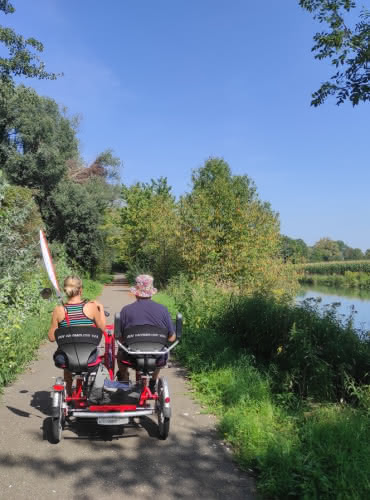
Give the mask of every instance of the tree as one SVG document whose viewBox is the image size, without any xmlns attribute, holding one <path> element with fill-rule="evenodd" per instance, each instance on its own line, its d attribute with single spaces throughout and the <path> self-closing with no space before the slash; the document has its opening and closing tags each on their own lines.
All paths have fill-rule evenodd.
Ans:
<svg viewBox="0 0 370 500">
<path fill-rule="evenodd" d="M 344 259 L 347 260 L 360 260 L 364 258 L 364 255 L 361 249 L 357 248 L 351 248 L 349 247 L 345 249 L 344 254 Z"/>
<path fill-rule="evenodd" d="M 285 262 L 290 261 L 294 263 L 307 261 L 308 256 L 308 247 L 306 243 L 301 239 L 292 239 L 287 236 L 283 235 L 281 237 L 281 255 Z"/>
<path fill-rule="evenodd" d="M 4 288 L 0 294 L 0 303 L 4 298 L 4 289 L 11 296 L 12 289 L 24 279 L 24 274 L 32 268 L 39 253 L 39 230 L 42 225 L 39 209 L 33 199 L 32 193 L 29 189 L 22 187 L 9 185 L 2 171 L 0 171 L 0 288 Z"/>
<path fill-rule="evenodd" d="M 101 227 L 104 221 L 105 210 L 111 205 L 116 197 L 116 187 L 108 184 L 102 179 L 98 177 L 91 179 L 83 184 L 77 183 L 67 179 L 63 180 L 49 195 L 44 205 L 42 214 L 47 226 L 47 234 L 50 241 L 64 243 L 69 258 L 74 261 L 83 269 L 89 271 L 94 277 L 105 257 L 106 245 L 104 232 Z"/>
<path fill-rule="evenodd" d="M 94 177 L 109 180 L 118 180 L 119 176 L 118 167 L 122 164 L 119 158 L 114 156 L 112 150 L 108 149 L 98 155 L 96 159 L 87 167 L 77 158 L 72 159 L 67 162 L 68 170 L 68 177 L 75 182 L 83 184 Z"/>
<path fill-rule="evenodd" d="M 43 52 L 43 44 L 34 38 L 30 38 L 26 39 L 22 36 L 15 33 L 14 29 L 0 25 L 0 41 L 5 48 L 0 53 L 8 52 L 8 57 L 0 56 L 0 80 L 11 81 L 13 76 L 34 77 L 44 79 L 56 79 L 58 75 L 46 71 L 44 63 L 40 59 L 38 54 Z M 5 15 L 14 13 L 15 9 L 9 0 L 0 0 L 0 12 L 3 12 Z"/>
<path fill-rule="evenodd" d="M 182 266 L 178 242 L 178 231 L 179 227 L 176 203 L 166 178 L 160 178 L 149 183 L 138 183 L 129 187 L 123 186 L 122 196 L 123 200 L 123 206 L 120 210 L 120 236 L 115 235 L 116 247 L 121 260 L 129 267 L 133 274 L 144 271 L 152 273 L 158 286 L 166 284 L 170 277 L 178 273 Z"/>
<path fill-rule="evenodd" d="M 285 271 L 279 258 L 280 241 L 278 216 L 271 209 L 269 204 L 261 202 L 257 195 L 255 186 L 252 180 L 246 176 L 233 175 L 228 164 L 222 158 L 209 158 L 202 167 L 194 171 L 192 177 L 193 185 L 192 192 L 180 198 L 180 230 L 179 235 L 182 254 L 187 272 L 194 277 L 201 277 L 230 284 L 238 284 L 248 290 L 268 291 L 279 288 L 282 283 L 281 279 Z"/>
<path fill-rule="evenodd" d="M 75 119 L 69 118 L 53 99 L 41 97 L 32 89 L 22 86 L 11 89 L 9 83 L 0 81 L 0 89 L 4 89 L 5 98 L 0 104 L 5 113 L 0 118 L 0 164 L 9 181 L 16 185 L 31 188 L 45 222 L 49 240 L 66 244 L 68 256 L 83 268 L 95 273 L 99 264 L 105 255 L 106 244 L 104 232 L 100 230 L 106 208 L 110 206 L 118 195 L 117 187 L 112 183 L 118 176 L 117 170 L 120 160 L 113 155 L 111 149 L 101 153 L 90 166 L 86 167 L 79 156 Z"/>
<path fill-rule="evenodd" d="M 341 260 L 342 256 L 337 242 L 332 240 L 329 238 L 325 237 L 316 242 L 312 248 L 311 259 L 313 262 L 324 261 Z"/>
<path fill-rule="evenodd" d="M 37 190 L 37 198 L 40 205 L 66 174 L 67 170 L 67 161 L 78 158 L 78 145 L 74 123 L 59 108 L 58 104 L 52 99 L 39 96 L 33 89 L 21 85 L 8 95 L 3 102 L 4 111 L 6 115 L 0 123 L 2 124 L 0 142 L 0 163 L 10 181 L 15 184 L 28 187 Z M 4 84 L 3 88 L 5 93 L 8 85 Z"/>
<path fill-rule="evenodd" d="M 328 25 L 328 31 L 317 33 L 314 37 L 315 44 L 312 49 L 316 59 L 320 60 L 328 58 L 337 70 L 330 80 L 323 83 L 319 89 L 312 94 L 311 105 L 316 106 L 322 105 L 329 96 L 335 96 L 338 105 L 349 99 L 353 106 L 370 99 L 370 12 L 364 8 L 360 12 L 358 23 L 351 27 L 346 16 L 350 10 L 356 8 L 356 2 L 352 0 L 299 0 L 299 4 L 314 15 L 314 18 L 320 22 Z"/>
</svg>

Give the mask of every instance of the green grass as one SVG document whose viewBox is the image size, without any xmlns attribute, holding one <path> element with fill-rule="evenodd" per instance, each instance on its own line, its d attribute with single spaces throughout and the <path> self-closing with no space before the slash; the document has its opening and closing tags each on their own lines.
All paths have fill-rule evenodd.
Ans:
<svg viewBox="0 0 370 500">
<path fill-rule="evenodd" d="M 235 456 L 241 466 L 254 469 L 258 478 L 258 489 L 264 498 L 359 499 L 366 498 L 370 487 L 370 423 L 367 414 L 344 405 L 321 404 L 313 407 L 301 405 L 294 409 L 278 402 L 271 389 L 271 378 L 256 367 L 252 357 L 238 356 L 239 353 L 225 350 L 221 357 L 219 352 L 210 353 L 213 359 L 207 368 L 198 369 L 198 364 L 189 363 L 190 356 L 182 354 L 182 360 L 191 370 L 191 379 L 198 398 L 208 409 L 219 417 L 218 428 L 223 437 L 232 444 Z"/>
<path fill-rule="evenodd" d="M 189 370 L 196 396 L 209 410 L 218 416 L 220 434 L 231 443 L 237 460 L 243 467 L 256 471 L 258 489 L 263 498 L 288 499 L 348 499 L 359 500 L 367 497 L 370 490 L 370 449 L 369 388 L 353 385 L 352 391 L 362 393 L 362 406 L 360 395 L 353 400 L 358 407 L 328 401 L 335 391 L 325 389 L 339 383 L 339 369 L 346 369 L 340 363 L 334 371 L 335 381 L 330 379 L 329 363 L 335 364 L 337 357 L 345 355 L 334 346 L 344 342 L 343 351 L 349 352 L 357 368 L 368 363 L 366 346 L 353 337 L 351 330 L 336 320 L 333 312 L 323 319 L 316 315 L 315 305 L 308 305 L 308 310 L 299 310 L 260 299 L 222 299 L 206 287 L 172 289 L 179 311 L 185 313 L 186 326 L 181 343 L 176 350 L 177 357 Z M 319 402 L 303 396 L 299 391 L 307 382 L 306 377 L 311 377 L 312 391 L 320 396 Z M 278 356 L 275 349 L 284 338 L 283 349 Z M 319 383 L 325 390 L 319 390 L 316 381 L 320 369 Z M 352 392 L 344 383 L 343 388 L 348 395 Z M 164 293 L 160 302 L 169 303 Z M 269 362 L 261 363 L 268 356 Z M 295 326 L 291 331 L 291 320 Z M 329 358 L 324 362 L 323 355 Z M 310 376 L 310 363 L 313 370 Z"/>
<path fill-rule="evenodd" d="M 175 318 L 178 311 L 177 310 L 175 301 L 172 297 L 167 294 L 163 292 L 159 292 L 153 296 L 153 301 L 154 301 L 163 305 L 166 306 L 169 311 L 172 318 Z"/>
<path fill-rule="evenodd" d="M 28 318 L 25 322 L 12 329 L 7 335 L 0 336 L 0 388 L 11 383 L 24 368 L 27 363 L 33 359 L 40 344 L 45 338 L 50 324 L 51 314 L 43 310 L 40 315 Z"/>
<path fill-rule="evenodd" d="M 89 279 L 84 279 L 83 282 L 83 298 L 88 300 L 92 300 L 101 295 L 103 288 L 103 283 Z"/>
</svg>

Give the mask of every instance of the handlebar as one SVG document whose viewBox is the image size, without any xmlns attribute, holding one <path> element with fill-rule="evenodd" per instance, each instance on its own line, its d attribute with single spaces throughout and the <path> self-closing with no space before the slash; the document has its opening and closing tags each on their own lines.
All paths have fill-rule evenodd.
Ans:
<svg viewBox="0 0 370 500">
<path fill-rule="evenodd" d="M 176 340 L 170 347 L 162 349 L 161 351 L 145 351 L 131 350 L 126 347 L 123 345 L 117 339 L 116 341 L 119 347 L 123 349 L 127 354 L 134 355 L 161 355 L 169 353 L 179 342 L 179 340 Z"/>
</svg>

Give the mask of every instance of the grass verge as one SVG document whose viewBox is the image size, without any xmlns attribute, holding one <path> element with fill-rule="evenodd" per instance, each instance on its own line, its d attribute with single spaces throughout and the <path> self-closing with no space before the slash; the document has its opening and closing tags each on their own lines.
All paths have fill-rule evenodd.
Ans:
<svg viewBox="0 0 370 500">
<path fill-rule="evenodd" d="M 184 335 L 176 353 L 181 362 L 190 370 L 192 383 L 196 390 L 197 397 L 219 418 L 219 431 L 232 444 L 236 458 L 242 467 L 253 468 L 257 475 L 259 491 L 264 498 L 345 499 L 359 500 L 367 497 L 370 490 L 370 431 L 369 406 L 354 408 L 349 405 L 322 401 L 316 403 L 310 398 L 298 398 L 289 387 L 284 388 L 275 381 L 281 378 L 273 364 L 260 364 L 244 347 L 237 348 L 231 337 L 237 335 L 237 329 L 232 327 L 232 316 L 237 320 L 241 311 L 225 316 L 226 303 L 222 303 L 218 312 L 212 304 L 210 290 L 205 295 L 206 307 L 201 308 L 201 295 L 197 296 L 195 302 L 190 303 L 191 290 L 184 290 L 180 309 L 184 309 L 186 319 Z M 212 326 L 212 315 L 216 316 L 220 310 L 227 319 L 221 332 Z M 266 323 L 266 314 L 254 311 L 256 331 L 268 328 L 262 322 L 257 326 L 258 317 Z M 156 299 L 166 305 L 171 304 L 171 298 L 162 292 Z M 312 316 L 314 312 L 310 310 L 306 320 Z"/>
</svg>

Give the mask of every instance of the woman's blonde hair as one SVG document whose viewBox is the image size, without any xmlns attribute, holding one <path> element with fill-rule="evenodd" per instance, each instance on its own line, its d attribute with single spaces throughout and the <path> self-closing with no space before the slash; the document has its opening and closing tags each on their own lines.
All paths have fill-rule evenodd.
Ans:
<svg viewBox="0 0 370 500">
<path fill-rule="evenodd" d="M 76 296 L 80 294 L 81 293 L 82 283 L 81 279 L 77 276 L 73 275 L 67 277 L 64 281 L 64 291 L 68 298 L 71 298 Z"/>
</svg>

